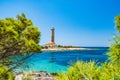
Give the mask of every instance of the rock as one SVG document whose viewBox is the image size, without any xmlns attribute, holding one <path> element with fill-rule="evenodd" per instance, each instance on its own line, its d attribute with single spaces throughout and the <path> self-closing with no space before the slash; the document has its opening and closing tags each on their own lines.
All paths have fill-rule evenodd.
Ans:
<svg viewBox="0 0 120 80">
<path fill-rule="evenodd" d="M 15 80 L 22 80 L 23 75 L 22 74 L 18 74 L 15 78 Z"/>
<path fill-rule="evenodd" d="M 15 80 L 20 80 L 28 78 L 32 80 L 53 80 L 55 79 L 51 76 L 52 75 L 44 71 L 40 71 L 42 72 L 28 72 L 24 74 L 20 73 L 22 74 L 16 74 Z"/>
</svg>

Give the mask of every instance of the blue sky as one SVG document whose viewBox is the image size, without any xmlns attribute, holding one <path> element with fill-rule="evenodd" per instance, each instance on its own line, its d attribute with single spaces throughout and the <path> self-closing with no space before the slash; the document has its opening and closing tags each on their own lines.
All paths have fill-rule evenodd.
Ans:
<svg viewBox="0 0 120 80">
<path fill-rule="evenodd" d="M 42 45 L 47 43 L 50 42 L 50 31 L 51 27 L 55 27 L 55 42 L 58 44 L 66 45 L 85 46 L 110 46 L 108 45 L 112 42 L 111 41 L 114 33 L 115 35 L 116 31 L 114 27 L 115 23 L 114 24 L 114 19 L 116 15 L 120 14 L 120 0 L 0 0 L 0 19 L 2 19 L 6 17 L 16 17 L 17 14 L 25 13 L 28 18 L 32 20 L 35 26 L 39 27 L 39 28 L 41 32 L 41 39 L 40 44 Z"/>
</svg>

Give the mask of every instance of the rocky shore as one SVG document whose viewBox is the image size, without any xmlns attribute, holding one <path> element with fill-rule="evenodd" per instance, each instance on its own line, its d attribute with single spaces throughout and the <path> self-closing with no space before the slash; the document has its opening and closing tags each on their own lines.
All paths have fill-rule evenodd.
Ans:
<svg viewBox="0 0 120 80">
<path fill-rule="evenodd" d="M 69 51 L 72 50 L 70 51 L 75 50 L 91 50 L 87 48 L 48 48 L 46 49 L 42 49 L 43 52 L 56 51 Z"/>
<path fill-rule="evenodd" d="M 20 73 L 16 73 L 16 75 L 15 80 L 54 80 L 53 76 L 51 74 L 44 71 L 39 71 L 41 72 L 32 72 Z"/>
</svg>

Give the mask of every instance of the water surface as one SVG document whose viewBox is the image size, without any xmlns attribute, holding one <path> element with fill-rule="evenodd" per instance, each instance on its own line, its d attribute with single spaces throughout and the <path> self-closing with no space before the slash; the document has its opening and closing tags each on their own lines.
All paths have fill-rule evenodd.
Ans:
<svg viewBox="0 0 120 80">
<path fill-rule="evenodd" d="M 66 71 L 70 64 L 72 61 L 72 63 L 77 61 L 78 60 L 89 61 L 93 60 L 97 62 L 103 63 L 106 59 L 107 61 L 107 54 L 106 56 L 107 49 L 105 48 L 106 49 L 102 48 L 98 48 L 100 49 L 90 50 L 81 50 L 77 51 L 79 50 L 67 51 L 63 51 L 51 52 L 47 52 L 37 53 L 28 59 L 27 58 L 26 62 L 29 66 L 29 69 L 28 67 L 27 71 L 31 70 L 38 71 L 46 71 L 52 73 L 58 73 L 62 71 Z M 18 69 L 21 70 L 26 71 L 23 68 L 22 69 Z"/>
</svg>

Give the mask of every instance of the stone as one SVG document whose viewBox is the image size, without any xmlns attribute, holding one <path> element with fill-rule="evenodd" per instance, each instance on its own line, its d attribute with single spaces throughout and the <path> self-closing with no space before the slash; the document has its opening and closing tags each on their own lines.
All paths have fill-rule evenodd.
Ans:
<svg viewBox="0 0 120 80">
<path fill-rule="evenodd" d="M 52 75 L 44 71 L 40 71 L 42 72 L 26 72 L 23 76 L 22 72 L 21 74 L 16 74 L 15 80 L 22 80 L 23 78 L 27 78 L 28 77 L 32 79 L 30 80 L 53 80 L 55 79 L 51 76 Z"/>
</svg>

